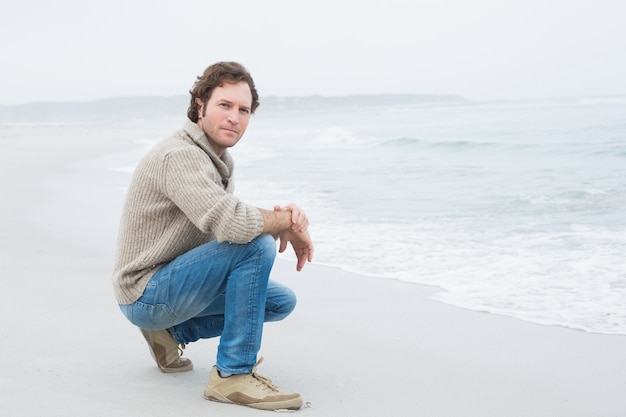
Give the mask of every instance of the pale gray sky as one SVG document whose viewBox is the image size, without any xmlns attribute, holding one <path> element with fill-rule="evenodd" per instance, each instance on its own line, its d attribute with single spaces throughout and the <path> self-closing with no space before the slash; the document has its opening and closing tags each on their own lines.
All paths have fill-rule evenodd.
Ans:
<svg viewBox="0 0 626 417">
<path fill-rule="evenodd" d="M 0 105 L 45 101 L 89 100 L 117 96 L 185 94 L 206 66 L 218 60 L 235 60 L 244 64 L 254 76 L 260 95 L 337 95 L 379 93 L 456 94 L 475 99 L 568 97 L 586 95 L 626 95 L 626 0 L 347 0 L 322 0 L 312 1 L 282 0 L 199 1 L 117 0 L 97 1 L 82 0 L 3 0 L 0 7 Z"/>
</svg>

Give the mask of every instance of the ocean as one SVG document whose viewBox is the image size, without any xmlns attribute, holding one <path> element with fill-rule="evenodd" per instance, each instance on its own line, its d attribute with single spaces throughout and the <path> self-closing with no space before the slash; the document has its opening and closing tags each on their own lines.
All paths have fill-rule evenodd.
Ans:
<svg viewBox="0 0 626 417">
<path fill-rule="evenodd" d="M 256 115 L 244 144 L 232 151 L 238 159 L 238 190 L 242 198 L 270 208 L 275 202 L 297 202 L 307 209 L 312 221 L 311 231 L 316 243 L 316 262 L 366 275 L 438 287 L 436 300 L 469 309 L 510 316 L 545 325 L 556 325 L 606 334 L 626 334 L 626 98 L 555 100 L 481 103 L 458 100 L 419 103 L 399 96 L 397 101 L 327 102 L 307 106 L 292 102 Z"/>
<path fill-rule="evenodd" d="M 539 324 L 562 326 L 594 333 L 626 335 L 626 97 L 480 102 L 454 97 L 388 96 L 356 96 L 341 98 L 266 98 L 253 118 L 243 139 L 234 149 L 236 192 L 244 201 L 266 208 L 293 202 L 304 208 L 311 221 L 310 231 L 316 246 L 314 262 L 368 276 L 436 287 L 435 300 L 464 308 L 509 316 Z M 114 178 L 120 202 L 134 165 L 147 148 L 179 127 L 185 112 L 183 107 L 178 114 L 167 114 L 159 120 L 136 118 L 123 122 L 97 122 L 100 134 L 133 136 L 133 149 L 83 164 Z M 88 174 L 79 186 L 91 188 Z M 292 253 L 279 256 L 292 260 Z M 56 124 L 53 129 L 70 129 Z"/>
</svg>

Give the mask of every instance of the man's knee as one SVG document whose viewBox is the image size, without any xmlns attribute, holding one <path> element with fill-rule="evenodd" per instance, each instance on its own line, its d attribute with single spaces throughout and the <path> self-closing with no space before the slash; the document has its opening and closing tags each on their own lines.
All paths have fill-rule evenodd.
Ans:
<svg viewBox="0 0 626 417">
<path fill-rule="evenodd" d="M 284 288 L 285 292 L 283 302 L 279 311 L 285 317 L 289 315 L 295 308 L 297 303 L 297 298 L 295 293 L 289 288 L 286 287 Z"/>
<path fill-rule="evenodd" d="M 297 298 L 294 292 L 288 287 L 272 282 L 271 281 L 268 291 L 266 305 L 266 321 L 278 321 L 283 319 L 289 315 L 295 308 L 297 303 Z"/>
<path fill-rule="evenodd" d="M 262 256 L 267 259 L 271 259 L 272 261 L 275 259 L 277 250 L 276 246 L 276 242 L 274 238 L 269 234 L 265 234 L 258 237 L 253 240 L 250 244 L 254 246 L 255 250 Z"/>
</svg>

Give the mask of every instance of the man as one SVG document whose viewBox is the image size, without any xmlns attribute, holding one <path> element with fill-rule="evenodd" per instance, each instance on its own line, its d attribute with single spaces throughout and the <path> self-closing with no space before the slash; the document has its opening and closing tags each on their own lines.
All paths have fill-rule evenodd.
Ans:
<svg viewBox="0 0 626 417">
<path fill-rule="evenodd" d="M 137 166 L 128 190 L 121 222 L 113 281 L 116 298 L 124 315 L 140 329 L 160 370 L 168 373 L 192 370 L 191 360 L 181 357 L 180 346 L 202 339 L 220 336 L 216 364 L 212 369 L 204 394 L 207 399 L 265 409 L 298 409 L 302 403 L 301 395 L 277 387 L 256 371 L 264 321 L 277 321 L 287 316 L 295 308 L 296 298 L 291 290 L 268 279 L 276 254 L 276 239 L 280 240 L 280 253 L 291 243 L 296 255 L 298 271 L 312 259 L 314 248 L 308 232 L 308 218 L 296 204 L 265 211 L 245 203 L 234 197 L 233 161 L 227 150 L 238 143 L 259 103 L 257 91 L 250 75 L 239 63 L 221 62 L 208 67 L 193 85 L 187 121 L 180 131 L 156 145 Z"/>
</svg>

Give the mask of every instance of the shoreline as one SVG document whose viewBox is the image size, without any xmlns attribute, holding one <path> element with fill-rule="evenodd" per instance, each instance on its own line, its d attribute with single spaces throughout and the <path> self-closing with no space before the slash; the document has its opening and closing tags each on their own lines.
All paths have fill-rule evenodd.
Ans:
<svg viewBox="0 0 626 417">
<path fill-rule="evenodd" d="M 532 324 L 514 318 L 467 310 L 430 299 L 436 288 L 394 280 L 367 277 L 313 263 L 298 274 L 292 261 L 277 259 L 272 277 L 293 288 L 300 302 L 290 318 L 266 326 L 260 355 L 266 358 L 259 372 L 285 388 L 299 391 L 310 406 L 297 412 L 303 416 L 360 415 L 498 417 L 536 416 L 601 417 L 622 415 L 626 407 L 626 364 L 623 360 L 626 336 L 593 334 L 561 327 Z M 258 415 L 263 411 L 205 401 L 201 395 L 215 357 L 216 339 L 189 344 L 184 354 L 194 362 L 194 371 L 179 375 L 164 375 L 157 370 L 138 331 L 123 318 L 114 301 L 110 280 L 114 247 L 109 228 L 117 229 L 115 185 L 98 176 L 81 179 L 92 181 L 97 192 L 90 196 L 74 195 L 74 200 L 52 197 L 46 181 L 57 174 L 67 181 L 78 181 L 66 166 L 103 154 L 120 151 L 133 143 L 102 143 L 40 137 L 1 142 L 0 165 L 1 181 L 7 197 L 0 211 L 6 221 L 0 235 L 5 277 L 0 283 L 6 301 L 0 305 L 0 311 L 6 319 L 4 337 L 0 339 L 4 376 L 0 381 L 0 388 L 5 393 L 0 401 L 0 414 L 25 416 L 114 415 L 118 416 L 187 414 Z M 89 210 L 82 214 L 72 210 L 78 199 L 89 198 Z M 76 182 L 66 185 L 76 191 Z"/>
<path fill-rule="evenodd" d="M 579 325 L 569 325 L 557 322 L 549 322 L 536 319 L 525 318 L 510 312 L 502 311 L 493 311 L 486 307 L 482 306 L 474 307 L 466 306 L 447 301 L 437 296 L 440 294 L 445 294 L 446 290 L 440 286 L 427 284 L 408 280 L 404 280 L 397 278 L 383 277 L 372 274 L 363 273 L 343 265 L 339 265 L 319 263 L 314 263 L 317 266 L 368 279 L 397 282 L 409 285 L 415 285 L 427 289 L 429 299 L 436 302 L 471 312 L 484 314 L 488 314 L 518 320 L 527 323 L 541 326 L 562 328 L 568 330 L 579 331 L 588 334 L 595 335 L 618 336 L 626 337 L 626 333 L 599 331 L 601 330 L 592 330 Z M 281 257 L 280 262 L 290 262 L 292 261 Z"/>
</svg>

